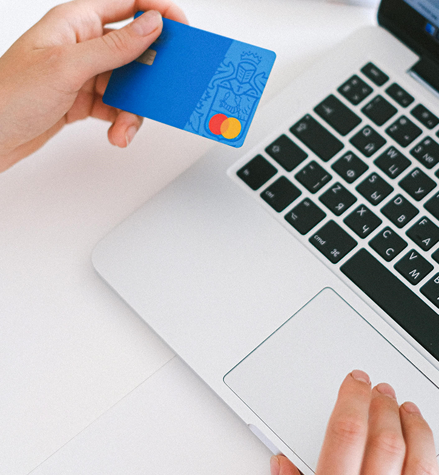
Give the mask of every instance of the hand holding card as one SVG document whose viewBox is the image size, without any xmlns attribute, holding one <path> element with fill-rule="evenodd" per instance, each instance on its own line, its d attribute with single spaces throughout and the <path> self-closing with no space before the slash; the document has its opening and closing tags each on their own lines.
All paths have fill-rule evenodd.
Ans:
<svg viewBox="0 0 439 475">
<path fill-rule="evenodd" d="M 155 43 L 135 61 L 113 72 L 103 99 L 106 104 L 221 142 L 236 147 L 242 146 L 269 76 L 276 56 L 274 52 L 198 29 L 167 19 L 163 19 L 163 31 Z"/>
</svg>

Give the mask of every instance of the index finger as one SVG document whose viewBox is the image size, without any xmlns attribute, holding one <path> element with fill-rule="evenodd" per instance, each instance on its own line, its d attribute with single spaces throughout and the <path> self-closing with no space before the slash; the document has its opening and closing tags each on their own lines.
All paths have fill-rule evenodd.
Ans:
<svg viewBox="0 0 439 475">
<path fill-rule="evenodd" d="M 187 24 L 189 23 L 183 11 L 171 0 L 73 0 L 66 3 L 61 3 L 48 12 L 42 19 L 23 35 L 20 41 L 22 45 L 29 45 L 32 49 L 80 43 L 101 36 L 105 31 L 105 25 L 131 18 L 139 11 L 145 11 L 152 10 L 159 11 L 162 17 Z"/>
<path fill-rule="evenodd" d="M 345 378 L 340 388 L 337 400 L 329 421 L 316 472 L 317 475 L 359 475 L 363 457 L 367 435 L 368 425 L 368 417 L 371 394 L 370 380 L 367 374 L 359 370 L 355 370 Z"/>
<path fill-rule="evenodd" d="M 169 0 L 76 0 L 76 2 L 84 5 L 98 15 L 103 25 L 127 19 L 132 17 L 139 11 L 155 10 L 160 12 L 163 17 L 183 23 L 187 24 L 188 21 L 182 9 L 176 5 L 173 1 Z"/>
</svg>

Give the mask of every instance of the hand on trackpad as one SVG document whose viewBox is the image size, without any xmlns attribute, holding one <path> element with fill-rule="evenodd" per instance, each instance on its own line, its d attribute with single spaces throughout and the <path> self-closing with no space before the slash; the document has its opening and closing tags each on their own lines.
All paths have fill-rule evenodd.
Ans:
<svg viewBox="0 0 439 475">
<path fill-rule="evenodd" d="M 435 435 L 437 442 L 439 438 L 439 414 L 437 410 L 439 391 L 426 377 L 391 345 L 353 309 L 331 289 L 324 289 L 255 350 L 225 376 L 224 381 L 277 436 L 307 465 L 315 471 L 327 423 L 336 399 L 339 387 L 345 376 L 355 368 L 360 368 L 367 372 L 374 383 L 385 381 L 393 386 L 401 402 L 408 400 L 416 402 Z"/>
</svg>

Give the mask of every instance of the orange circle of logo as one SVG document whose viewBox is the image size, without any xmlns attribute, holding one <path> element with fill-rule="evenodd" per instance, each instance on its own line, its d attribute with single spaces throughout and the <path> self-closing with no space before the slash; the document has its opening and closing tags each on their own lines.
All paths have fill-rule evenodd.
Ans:
<svg viewBox="0 0 439 475">
<path fill-rule="evenodd" d="M 225 138 L 230 140 L 236 138 L 240 134 L 242 126 L 240 121 L 233 117 L 229 118 L 225 115 L 220 113 L 213 115 L 209 122 L 209 129 L 213 134 L 217 135 L 221 135 Z"/>
</svg>

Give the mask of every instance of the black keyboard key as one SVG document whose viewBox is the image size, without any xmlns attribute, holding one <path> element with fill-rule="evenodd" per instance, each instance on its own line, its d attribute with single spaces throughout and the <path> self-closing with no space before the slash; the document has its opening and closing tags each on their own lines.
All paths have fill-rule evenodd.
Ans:
<svg viewBox="0 0 439 475">
<path fill-rule="evenodd" d="M 326 214 L 316 205 L 309 199 L 306 198 L 290 211 L 285 217 L 285 218 L 300 234 L 305 235 L 323 219 L 325 218 Z"/>
<path fill-rule="evenodd" d="M 351 152 L 347 152 L 331 166 L 342 178 L 344 178 L 348 183 L 352 183 L 368 169 L 368 166 L 359 158 L 355 154 Z"/>
<path fill-rule="evenodd" d="M 423 217 L 413 226 L 406 233 L 422 250 L 427 251 L 431 249 L 439 240 L 439 229 L 428 217 Z"/>
<path fill-rule="evenodd" d="M 433 129 L 439 122 L 439 118 L 437 117 L 421 104 L 418 104 L 410 113 L 421 122 L 425 126 L 430 129 Z"/>
<path fill-rule="evenodd" d="M 372 93 L 373 89 L 362 80 L 356 75 L 354 75 L 347 81 L 343 85 L 338 88 L 338 92 L 346 98 L 350 102 L 354 105 L 358 104 L 362 101 L 369 95 Z"/>
<path fill-rule="evenodd" d="M 421 293 L 425 295 L 438 309 L 439 307 L 439 273 L 438 273 L 429 281 L 421 288 Z"/>
<path fill-rule="evenodd" d="M 267 160 L 260 155 L 258 155 L 254 158 L 237 172 L 237 174 L 248 186 L 254 190 L 258 189 L 277 173 L 276 168 L 270 164 Z"/>
<path fill-rule="evenodd" d="M 397 109 L 381 96 L 379 95 L 366 105 L 366 106 L 362 108 L 362 112 L 369 118 L 377 125 L 381 126 L 397 113 Z"/>
<path fill-rule="evenodd" d="M 401 237 L 388 227 L 379 232 L 369 243 L 372 248 L 386 261 L 390 261 L 398 255 L 407 245 L 407 244 Z"/>
<path fill-rule="evenodd" d="M 422 132 L 420 128 L 418 127 L 405 116 L 402 116 L 390 126 L 386 130 L 389 136 L 393 138 L 399 145 L 405 147 L 412 143 Z"/>
<path fill-rule="evenodd" d="M 377 158 L 374 162 L 384 173 L 391 178 L 395 178 L 401 174 L 411 163 L 407 158 L 398 151 L 395 147 L 392 146 Z"/>
<path fill-rule="evenodd" d="M 353 195 L 344 187 L 339 183 L 335 183 L 334 185 L 330 186 L 328 190 L 319 197 L 320 201 L 337 216 L 339 216 L 347 210 L 357 199 L 354 195 Z"/>
<path fill-rule="evenodd" d="M 308 155 L 285 135 L 282 135 L 265 149 L 266 153 L 279 163 L 284 169 L 290 172 L 306 159 Z"/>
<path fill-rule="evenodd" d="M 361 121 L 361 119 L 338 99 L 334 95 L 330 95 L 325 100 L 315 107 L 314 111 L 338 132 L 344 136 L 354 129 Z"/>
<path fill-rule="evenodd" d="M 359 237 L 364 238 L 368 236 L 372 232 L 382 223 L 382 220 L 378 217 L 364 205 L 360 205 L 348 216 L 344 220 L 345 224 L 349 226 Z"/>
<path fill-rule="evenodd" d="M 403 107 L 406 107 L 410 105 L 414 100 L 414 98 L 401 87 L 398 84 L 394 83 L 386 89 L 386 93 L 396 101 L 397 103 Z"/>
<path fill-rule="evenodd" d="M 333 263 L 337 263 L 351 251 L 358 243 L 338 225 L 333 221 L 329 221 L 309 239 L 309 242 L 321 252 L 326 257 Z"/>
<path fill-rule="evenodd" d="M 282 176 L 273 183 L 266 189 L 261 193 L 261 197 L 276 211 L 278 212 L 282 211 L 294 201 L 301 193 L 299 189 L 290 182 L 287 178 Z"/>
<path fill-rule="evenodd" d="M 418 168 L 416 168 L 400 181 L 399 184 L 409 195 L 417 201 L 422 200 L 431 190 L 435 188 L 436 183 L 431 179 L 423 172 Z"/>
<path fill-rule="evenodd" d="M 386 83 L 389 79 L 390 78 L 372 63 L 370 62 L 367 64 L 361 69 L 362 73 L 378 86 L 381 86 Z"/>
<path fill-rule="evenodd" d="M 438 315 L 409 288 L 366 250 L 361 249 L 344 263 L 341 267 L 341 271 L 361 290 L 422 346 L 434 357 L 439 361 Z"/>
<path fill-rule="evenodd" d="M 306 115 L 289 130 L 306 145 L 320 158 L 325 161 L 329 160 L 343 148 L 343 144 L 327 130 L 314 119 L 310 115 Z"/>
<path fill-rule="evenodd" d="M 418 209 L 411 204 L 406 198 L 401 195 L 397 195 L 397 196 L 384 206 L 381 211 L 394 224 L 399 228 L 403 227 L 419 213 Z"/>
<path fill-rule="evenodd" d="M 418 284 L 422 280 L 432 271 L 434 267 L 416 251 L 412 249 L 394 266 L 397 271 L 409 282 L 413 285 Z"/>
<path fill-rule="evenodd" d="M 426 168 L 430 169 L 434 167 L 439 161 L 439 144 L 432 139 L 428 137 L 426 137 L 417 145 L 411 150 L 411 155 L 423 164 Z"/>
<path fill-rule="evenodd" d="M 376 205 L 380 203 L 384 199 L 393 191 L 393 188 L 383 179 L 376 173 L 372 173 L 361 183 L 356 187 L 357 191 L 368 200 L 371 204 Z"/>
<path fill-rule="evenodd" d="M 312 193 L 315 193 L 323 187 L 327 183 L 331 180 L 332 176 L 316 162 L 312 161 L 294 176 L 298 181 Z"/>
<path fill-rule="evenodd" d="M 437 192 L 430 200 L 426 202 L 424 206 L 435 218 L 439 220 L 439 195 Z"/>
<path fill-rule="evenodd" d="M 437 249 L 431 256 L 438 264 L 439 262 L 439 249 Z"/>
<path fill-rule="evenodd" d="M 386 143 L 386 140 L 378 134 L 375 130 L 368 126 L 366 126 L 360 131 L 350 139 L 350 142 L 367 157 L 369 157 L 372 155 Z"/>
</svg>

